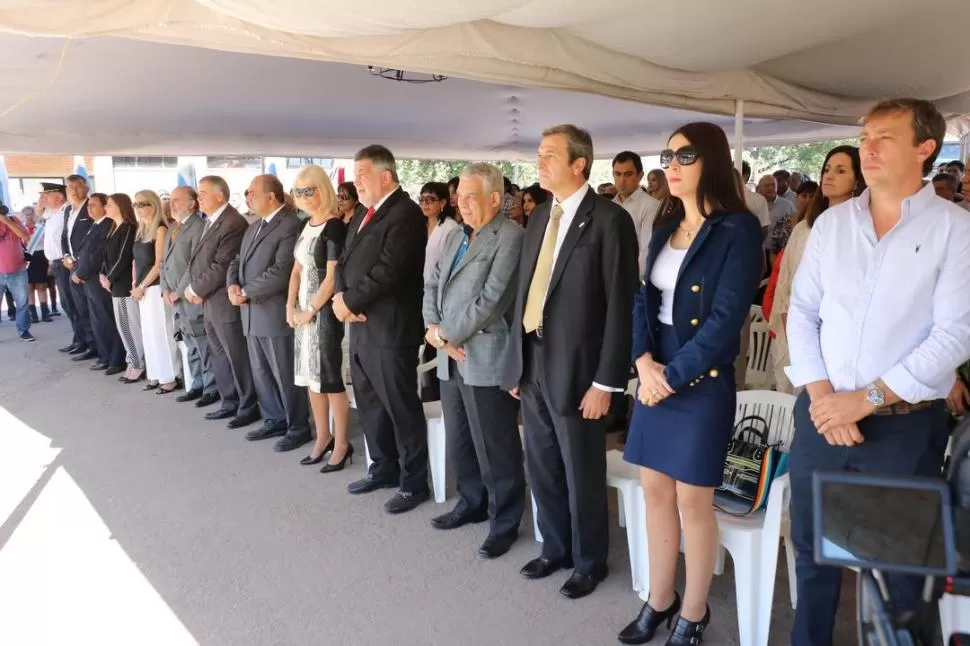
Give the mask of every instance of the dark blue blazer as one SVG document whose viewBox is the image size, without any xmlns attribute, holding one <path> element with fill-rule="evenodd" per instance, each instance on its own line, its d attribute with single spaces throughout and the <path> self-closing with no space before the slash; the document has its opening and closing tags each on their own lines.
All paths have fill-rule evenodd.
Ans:
<svg viewBox="0 0 970 646">
<path fill-rule="evenodd" d="M 675 391 L 694 384 L 703 375 L 718 376 L 718 370 L 731 370 L 740 350 L 740 334 L 760 283 L 762 272 L 762 233 L 759 221 L 750 213 L 716 212 L 705 220 L 684 258 L 676 281 L 672 318 L 680 349 L 666 364 L 665 379 Z M 657 256 L 682 221 L 682 215 L 660 227 L 651 237 L 641 288 L 635 299 L 633 318 L 633 361 L 646 353 L 653 353 L 658 344 L 661 292 L 649 280 Z"/>
<path fill-rule="evenodd" d="M 98 279 L 103 264 L 107 240 L 114 226 L 114 221 L 107 217 L 103 217 L 99 223 L 92 223 L 85 233 L 85 237 L 80 245 L 75 246 L 75 251 L 78 255 L 77 262 L 74 268 L 74 274 L 86 282 Z"/>
</svg>

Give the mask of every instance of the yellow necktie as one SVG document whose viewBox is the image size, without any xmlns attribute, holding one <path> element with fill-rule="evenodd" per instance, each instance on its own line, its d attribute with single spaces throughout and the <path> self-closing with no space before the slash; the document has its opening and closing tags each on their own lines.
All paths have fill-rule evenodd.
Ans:
<svg viewBox="0 0 970 646">
<path fill-rule="evenodd" d="M 555 248 L 563 210 L 561 206 L 557 204 L 552 208 L 550 221 L 545 233 L 541 249 L 530 285 L 523 317 L 523 326 L 526 333 L 532 333 L 541 327 L 542 312 L 553 269 Z"/>
</svg>

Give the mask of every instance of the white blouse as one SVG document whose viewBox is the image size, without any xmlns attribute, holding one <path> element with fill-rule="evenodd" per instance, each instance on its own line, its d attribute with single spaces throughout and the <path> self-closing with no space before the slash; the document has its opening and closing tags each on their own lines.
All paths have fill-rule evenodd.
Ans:
<svg viewBox="0 0 970 646">
<path fill-rule="evenodd" d="M 651 271 L 650 280 L 653 285 L 661 291 L 661 302 L 657 320 L 666 325 L 673 325 L 672 317 L 674 294 L 677 278 L 688 249 L 676 249 L 670 246 L 669 239 L 658 255 Z"/>
<path fill-rule="evenodd" d="M 437 224 L 429 237 L 426 247 L 426 255 L 424 269 L 424 282 L 427 283 L 430 279 L 434 268 L 444 248 L 445 243 L 449 233 L 460 226 L 453 218 L 445 218 L 441 223 Z"/>
</svg>

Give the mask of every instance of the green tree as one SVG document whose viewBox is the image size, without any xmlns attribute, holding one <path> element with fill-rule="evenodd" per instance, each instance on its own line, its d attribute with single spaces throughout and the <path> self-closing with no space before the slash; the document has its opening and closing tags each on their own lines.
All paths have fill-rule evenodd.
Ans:
<svg viewBox="0 0 970 646">
<path fill-rule="evenodd" d="M 752 182 L 756 183 L 762 176 L 780 169 L 805 173 L 817 180 L 820 175 L 824 159 L 829 150 L 840 145 L 858 145 L 858 139 L 842 139 L 783 146 L 771 146 L 748 148 L 744 149 L 743 158 L 748 161 L 752 169 Z"/>
</svg>

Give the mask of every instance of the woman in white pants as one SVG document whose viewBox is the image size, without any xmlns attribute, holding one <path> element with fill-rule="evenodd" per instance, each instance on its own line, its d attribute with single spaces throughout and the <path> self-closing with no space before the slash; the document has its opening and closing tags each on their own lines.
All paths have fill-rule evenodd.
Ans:
<svg viewBox="0 0 970 646">
<path fill-rule="evenodd" d="M 139 308 L 148 382 L 144 390 L 155 390 L 156 394 L 163 395 L 171 393 L 179 387 L 174 359 L 176 352 L 175 342 L 168 321 L 169 317 L 159 283 L 160 268 L 164 253 L 164 244 L 167 231 L 160 198 L 155 192 L 146 190 L 136 193 L 133 205 L 139 223 L 133 248 L 135 275 L 131 298 L 139 304 Z"/>
</svg>

